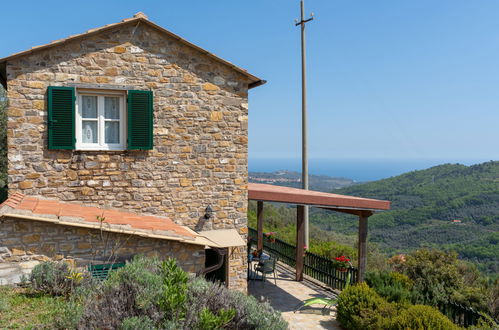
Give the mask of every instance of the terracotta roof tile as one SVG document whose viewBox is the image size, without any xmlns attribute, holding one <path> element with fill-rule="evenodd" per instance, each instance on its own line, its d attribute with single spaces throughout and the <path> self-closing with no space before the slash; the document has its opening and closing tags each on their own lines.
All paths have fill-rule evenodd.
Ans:
<svg viewBox="0 0 499 330">
<path fill-rule="evenodd" d="M 5 205 L 17 210 L 31 211 L 33 216 L 46 215 L 54 215 L 60 217 L 69 217 L 78 218 L 86 222 L 94 224 L 99 221 L 97 217 L 102 215 L 104 222 L 110 225 L 125 225 L 129 226 L 133 229 L 155 231 L 167 231 L 186 238 L 194 238 L 196 235 L 179 225 L 175 224 L 171 219 L 147 215 L 141 215 L 133 213 L 109 209 L 105 209 L 73 203 L 61 202 L 54 200 L 48 200 L 35 197 L 26 196 L 20 193 L 13 193 L 4 203 L 0 204 L 0 208 Z"/>
</svg>

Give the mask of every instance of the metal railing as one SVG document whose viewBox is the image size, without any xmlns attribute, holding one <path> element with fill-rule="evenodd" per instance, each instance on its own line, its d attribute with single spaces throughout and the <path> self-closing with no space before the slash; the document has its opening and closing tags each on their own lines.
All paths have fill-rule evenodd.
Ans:
<svg viewBox="0 0 499 330">
<path fill-rule="evenodd" d="M 341 272 L 336 269 L 334 261 L 329 259 L 307 251 L 304 258 L 304 274 L 305 274 L 321 282 L 332 289 L 342 290 L 346 284 L 348 275 L 350 272 L 350 283 L 356 283 L 358 276 L 357 268 L 350 268 L 345 272 Z M 264 238 L 263 242 L 264 250 L 270 254 L 278 258 L 278 260 L 294 268 L 296 264 L 296 247 L 288 243 L 278 239 L 271 243 L 268 239 Z M 249 237 L 254 245 L 257 241 L 257 231 L 252 228 L 248 228 L 249 232 Z"/>
<path fill-rule="evenodd" d="M 454 323 L 461 326 L 467 327 L 472 326 L 477 324 L 479 319 L 483 316 L 481 313 L 469 307 L 465 306 L 449 301 L 449 302 L 441 304 L 437 306 L 441 313 L 447 316 Z"/>
</svg>

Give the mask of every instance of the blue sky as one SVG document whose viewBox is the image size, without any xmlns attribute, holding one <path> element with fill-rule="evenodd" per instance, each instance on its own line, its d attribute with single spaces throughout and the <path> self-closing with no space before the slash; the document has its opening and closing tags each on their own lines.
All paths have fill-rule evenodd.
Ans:
<svg viewBox="0 0 499 330">
<path fill-rule="evenodd" d="M 499 10 L 499 2 L 494 0 L 429 0 L 407 1 L 380 0 L 374 1 L 306 0 L 306 11 L 315 13 L 316 19 L 307 26 L 310 151 L 310 158 L 345 159 L 435 159 L 452 162 L 475 162 L 499 159 Z M 0 57 L 92 28 L 115 22 L 142 10 L 152 21 L 267 80 L 267 84 L 250 91 L 250 159 L 265 158 L 291 158 L 300 156 L 300 64 L 299 29 L 294 26 L 294 19 L 299 17 L 299 0 L 203 1 L 11 1 L 3 0 L 2 5 Z"/>
</svg>

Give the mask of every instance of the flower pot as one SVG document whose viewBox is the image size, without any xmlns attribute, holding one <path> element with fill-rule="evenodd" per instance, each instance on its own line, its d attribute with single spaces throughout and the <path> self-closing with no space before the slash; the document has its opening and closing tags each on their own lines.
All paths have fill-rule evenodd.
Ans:
<svg viewBox="0 0 499 330">
<path fill-rule="evenodd" d="M 346 272 L 349 270 L 346 268 L 337 268 L 337 271 L 342 272 Z"/>
<path fill-rule="evenodd" d="M 275 243 L 276 239 L 275 241 L 275 238 L 269 238 L 270 243 Z"/>
</svg>

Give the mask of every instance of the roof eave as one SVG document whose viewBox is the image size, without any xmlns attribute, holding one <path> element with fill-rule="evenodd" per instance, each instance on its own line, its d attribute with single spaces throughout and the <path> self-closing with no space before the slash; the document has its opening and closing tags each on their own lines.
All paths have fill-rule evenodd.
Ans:
<svg viewBox="0 0 499 330">
<path fill-rule="evenodd" d="M 34 52 L 62 45 L 69 42 L 95 35 L 102 32 L 110 30 L 122 25 L 137 23 L 144 23 L 188 46 L 195 49 L 218 62 L 228 66 L 246 77 L 249 81 L 248 88 L 250 89 L 264 84 L 267 82 L 255 76 L 243 69 L 190 42 L 154 23 L 143 17 L 135 17 L 133 18 L 125 19 L 120 22 L 109 24 L 99 28 L 91 29 L 83 33 L 56 40 L 44 45 L 32 47 L 31 49 L 19 52 L 3 58 L 0 58 L 0 65 L 5 65 L 6 62 L 20 57 L 32 54 Z M 6 77 L 4 77 L 5 81 L 2 85 L 6 86 Z M 0 83 L 2 78 L 0 76 Z"/>
</svg>

